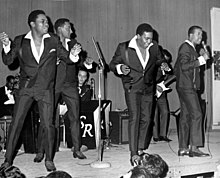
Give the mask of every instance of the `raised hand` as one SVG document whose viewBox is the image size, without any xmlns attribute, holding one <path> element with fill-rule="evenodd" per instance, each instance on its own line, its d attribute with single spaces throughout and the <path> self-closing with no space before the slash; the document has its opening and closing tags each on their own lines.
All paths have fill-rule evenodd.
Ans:
<svg viewBox="0 0 220 178">
<path fill-rule="evenodd" d="M 91 57 L 87 57 L 85 61 L 87 65 L 91 65 L 94 61 Z"/>
<path fill-rule="evenodd" d="M 121 70 L 124 75 L 128 75 L 130 72 L 130 68 L 126 65 L 121 65 Z"/>
<path fill-rule="evenodd" d="M 211 58 L 208 56 L 210 56 L 208 51 L 202 48 L 201 48 L 199 52 L 200 55 L 204 57 L 205 60 L 207 60 Z"/>
<path fill-rule="evenodd" d="M 8 35 L 4 32 L 3 32 L 1 33 L 0 34 L 0 39 L 2 43 L 6 46 L 9 45 L 9 39 Z"/>
<path fill-rule="evenodd" d="M 161 65 L 161 70 L 168 71 L 170 71 L 171 70 L 168 65 L 167 63 L 163 62 Z"/>
<path fill-rule="evenodd" d="M 71 54 L 74 56 L 76 56 L 80 53 L 82 49 L 81 50 L 81 45 L 79 44 L 75 44 L 71 50 Z"/>
</svg>

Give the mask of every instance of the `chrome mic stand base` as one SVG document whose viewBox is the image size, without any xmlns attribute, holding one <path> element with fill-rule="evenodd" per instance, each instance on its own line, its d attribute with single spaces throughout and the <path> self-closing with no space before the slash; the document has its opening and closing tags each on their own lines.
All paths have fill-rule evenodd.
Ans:
<svg viewBox="0 0 220 178">
<path fill-rule="evenodd" d="M 111 164 L 107 162 L 100 161 L 96 161 L 94 162 L 93 162 L 89 165 L 93 168 L 107 168 L 111 167 Z"/>
</svg>

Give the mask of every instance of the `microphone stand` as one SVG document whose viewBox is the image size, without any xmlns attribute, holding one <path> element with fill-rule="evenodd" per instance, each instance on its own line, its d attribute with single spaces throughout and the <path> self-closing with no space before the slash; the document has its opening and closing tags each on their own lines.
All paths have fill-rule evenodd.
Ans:
<svg viewBox="0 0 220 178">
<path fill-rule="evenodd" d="M 104 64 L 103 64 L 101 56 L 96 43 L 93 37 L 92 39 L 94 44 L 99 58 L 99 62 L 98 67 L 99 71 L 98 80 L 98 104 L 99 102 L 98 109 L 98 119 L 96 127 L 96 131 L 95 135 L 96 139 L 96 147 L 98 152 L 98 156 L 97 161 L 92 162 L 90 165 L 93 168 L 106 168 L 111 167 L 111 164 L 107 162 L 103 162 L 102 159 L 104 150 L 104 146 L 103 141 L 101 138 L 101 104 L 101 96 L 102 98 L 101 91 L 101 80 L 104 69 Z"/>
</svg>

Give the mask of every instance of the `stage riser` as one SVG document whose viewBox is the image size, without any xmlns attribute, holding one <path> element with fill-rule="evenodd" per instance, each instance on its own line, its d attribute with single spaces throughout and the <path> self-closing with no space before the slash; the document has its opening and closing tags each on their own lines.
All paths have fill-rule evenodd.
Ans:
<svg viewBox="0 0 220 178">
<path fill-rule="evenodd" d="M 169 178 L 203 178 L 211 178 L 214 174 L 215 170 L 216 172 L 217 163 L 211 162 L 206 162 L 208 163 L 193 165 L 175 166 L 169 167 L 169 169 L 168 173 L 166 177 Z"/>
</svg>

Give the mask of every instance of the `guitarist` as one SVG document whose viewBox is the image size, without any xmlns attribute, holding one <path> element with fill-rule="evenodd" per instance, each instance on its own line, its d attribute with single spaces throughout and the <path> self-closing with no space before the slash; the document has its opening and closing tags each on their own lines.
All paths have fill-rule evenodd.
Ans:
<svg viewBox="0 0 220 178">
<path fill-rule="evenodd" d="M 167 94 L 168 90 L 172 90 L 170 88 L 166 88 L 164 84 L 167 81 L 169 81 L 169 84 L 172 80 L 173 82 L 173 74 L 172 76 L 173 70 L 167 71 L 166 72 L 159 68 L 157 76 L 156 101 L 155 112 L 154 119 L 153 136 L 153 140 L 156 142 L 160 141 L 164 141 L 168 142 L 173 141 L 167 137 L 167 132 L 169 120 L 170 113 L 169 108 L 167 97 Z M 164 56 L 165 60 L 166 59 L 170 69 L 172 69 L 171 64 L 170 64 L 172 60 L 172 56 L 168 50 L 164 49 L 163 50 L 161 46 L 161 51 Z M 160 87 L 163 85 L 165 87 Z M 165 88 L 165 92 L 164 90 Z"/>
</svg>

